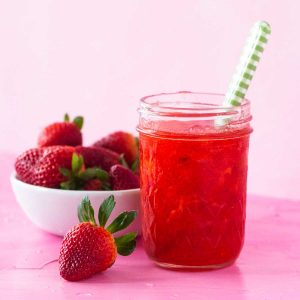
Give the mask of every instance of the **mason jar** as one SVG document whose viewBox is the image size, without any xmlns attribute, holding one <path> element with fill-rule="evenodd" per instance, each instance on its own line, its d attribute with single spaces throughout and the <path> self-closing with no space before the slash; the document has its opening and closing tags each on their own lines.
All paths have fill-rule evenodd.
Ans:
<svg viewBox="0 0 300 300">
<path fill-rule="evenodd" d="M 210 269 L 223 267 L 232 264 L 237 258 L 243 246 L 245 227 L 249 137 L 252 130 L 251 126 L 250 101 L 244 100 L 240 106 L 232 107 L 223 106 L 224 95 L 209 93 L 178 92 L 153 95 L 140 99 L 138 128 L 140 141 L 141 214 L 143 243 L 146 253 L 157 265 L 168 268 L 206 268 Z"/>
</svg>

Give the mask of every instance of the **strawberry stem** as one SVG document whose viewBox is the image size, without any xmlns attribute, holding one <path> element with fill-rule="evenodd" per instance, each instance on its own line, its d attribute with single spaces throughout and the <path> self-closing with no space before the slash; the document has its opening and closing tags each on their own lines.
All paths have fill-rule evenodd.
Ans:
<svg viewBox="0 0 300 300">
<path fill-rule="evenodd" d="M 68 114 L 66 113 L 65 112 L 64 118 L 64 122 L 69 122 L 70 120 L 70 118 Z"/>
</svg>

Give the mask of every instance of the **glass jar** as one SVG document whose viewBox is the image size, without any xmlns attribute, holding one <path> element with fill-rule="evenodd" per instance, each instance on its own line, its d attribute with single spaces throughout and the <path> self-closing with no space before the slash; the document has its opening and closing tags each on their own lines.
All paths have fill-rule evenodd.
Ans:
<svg viewBox="0 0 300 300">
<path fill-rule="evenodd" d="M 221 106 L 225 95 L 203 93 L 179 92 L 148 96 L 141 99 L 139 110 L 140 115 L 138 128 L 140 141 L 141 216 L 144 247 L 147 254 L 158 265 L 169 268 L 219 268 L 232 264 L 238 256 L 242 248 L 244 240 L 248 157 L 249 136 L 252 131 L 250 124 L 250 103 L 246 99 L 239 107 L 229 107 Z"/>
</svg>

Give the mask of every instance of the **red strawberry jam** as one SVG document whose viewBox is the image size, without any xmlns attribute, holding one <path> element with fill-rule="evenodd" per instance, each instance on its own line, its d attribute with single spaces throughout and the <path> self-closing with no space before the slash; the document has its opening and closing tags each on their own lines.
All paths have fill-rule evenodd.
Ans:
<svg viewBox="0 0 300 300">
<path fill-rule="evenodd" d="M 141 215 L 144 247 L 148 255 L 158 264 L 165 267 L 206 268 L 216 268 L 231 264 L 238 256 L 242 248 L 244 240 L 246 201 L 249 135 L 251 131 L 250 127 L 246 126 L 235 129 L 214 132 L 211 128 L 207 134 L 205 127 L 197 133 L 182 133 L 178 122 L 164 122 L 158 121 L 156 128 L 164 128 L 164 131 L 144 129 L 143 123 L 139 126 L 140 140 Z M 177 132 L 166 132 L 174 127 Z"/>
</svg>

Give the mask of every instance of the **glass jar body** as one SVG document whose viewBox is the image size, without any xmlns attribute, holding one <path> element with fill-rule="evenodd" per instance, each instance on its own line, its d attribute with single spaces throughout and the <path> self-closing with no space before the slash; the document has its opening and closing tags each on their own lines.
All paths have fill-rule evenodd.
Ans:
<svg viewBox="0 0 300 300">
<path fill-rule="evenodd" d="M 219 113 L 213 114 L 202 111 L 196 113 L 195 109 L 187 112 L 193 105 L 189 103 L 181 104 L 177 101 L 176 107 L 181 106 L 188 107 L 184 113 L 170 110 L 168 114 L 159 112 L 151 113 L 141 111 L 139 128 L 140 138 L 141 213 L 142 231 L 145 250 L 150 258 L 163 267 L 186 268 L 216 268 L 228 265 L 235 261 L 241 250 L 244 243 L 249 138 L 251 130 L 249 123 L 250 118 L 243 116 L 230 117 L 227 110 L 222 121 Z M 184 94 L 186 100 L 189 94 Z M 173 98 L 171 93 L 168 99 Z M 155 115 L 160 118 L 153 119 Z"/>
</svg>

